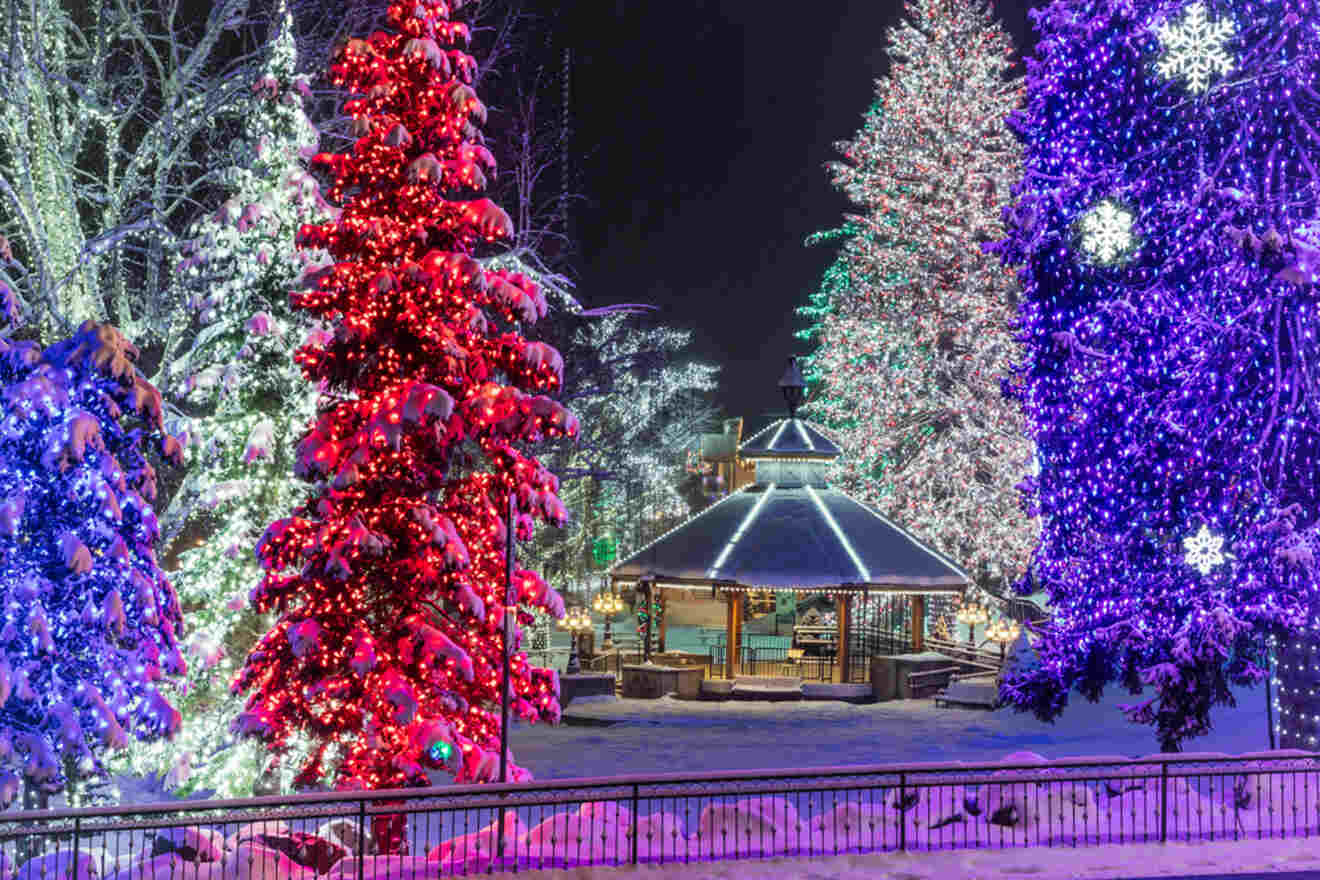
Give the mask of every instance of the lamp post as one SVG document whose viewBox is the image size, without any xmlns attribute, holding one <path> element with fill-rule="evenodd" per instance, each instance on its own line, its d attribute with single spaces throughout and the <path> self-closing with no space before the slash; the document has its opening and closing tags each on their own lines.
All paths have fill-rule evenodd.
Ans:
<svg viewBox="0 0 1320 880">
<path fill-rule="evenodd" d="M 975 647 L 975 626 L 989 623 L 989 612 L 984 606 L 977 603 L 968 602 L 960 605 L 956 612 L 956 619 L 969 627 L 969 645 L 973 650 Z"/>
<path fill-rule="evenodd" d="M 1021 630 L 1017 623 L 1003 618 L 999 618 L 988 625 L 987 634 L 988 638 L 994 641 L 999 645 L 1001 667 L 1005 659 L 1006 645 L 1018 638 Z"/>
<path fill-rule="evenodd" d="M 511 685 L 510 678 L 510 649 L 512 642 L 512 626 L 516 603 L 514 595 L 513 579 L 515 566 L 515 538 L 516 494 L 511 491 L 508 496 L 506 513 L 505 582 L 501 638 L 501 734 L 499 770 L 501 783 L 508 783 L 508 737 L 510 718 Z"/>
<path fill-rule="evenodd" d="M 604 629 L 601 647 L 602 651 L 608 651 L 613 649 L 611 624 L 613 615 L 620 613 L 624 607 L 622 599 L 616 593 L 601 591 L 593 600 L 592 609 L 604 617 Z"/>
<path fill-rule="evenodd" d="M 569 611 L 559 623 L 560 627 L 570 632 L 570 654 L 567 666 L 565 671 L 567 675 L 574 675 L 580 673 L 580 669 L 578 653 L 578 634 L 590 629 L 592 625 L 589 612 L 584 608 L 574 608 Z"/>
</svg>

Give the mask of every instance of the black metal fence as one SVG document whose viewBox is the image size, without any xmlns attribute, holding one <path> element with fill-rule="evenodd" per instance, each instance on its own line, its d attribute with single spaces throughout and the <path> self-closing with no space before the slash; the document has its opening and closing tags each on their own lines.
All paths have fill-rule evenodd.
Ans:
<svg viewBox="0 0 1320 880">
<path fill-rule="evenodd" d="M 356 794 L 334 794 L 0 814 L 0 847 L 8 875 L 18 865 L 21 879 L 122 876 L 206 880 L 239 877 L 303 880 L 325 873 L 338 880 L 418 880 L 514 869 L 704 861 L 779 856 L 812 856 L 889 851 L 1042 846 L 1069 847 L 1114 843 L 1311 837 L 1320 833 L 1320 755 L 1295 752 L 1237 758 L 1176 757 L 971 766 L 955 763 L 578 779 L 503 786 L 469 786 Z"/>
<path fill-rule="evenodd" d="M 742 645 L 738 654 L 738 674 L 743 676 L 796 677 L 809 681 L 832 681 L 835 659 L 832 652 L 813 655 L 800 652 L 790 653 L 791 649 L 782 646 L 752 645 Z M 710 647 L 708 657 L 711 678 L 725 678 L 726 645 L 718 644 Z"/>
<path fill-rule="evenodd" d="M 810 681 L 832 681 L 837 660 L 833 647 L 797 651 L 778 644 L 758 644 L 749 641 L 740 647 L 738 657 L 739 674 L 749 676 L 791 676 Z M 851 683 L 866 683 L 870 681 L 871 657 L 911 653 L 911 633 L 879 630 L 851 631 L 847 669 L 843 681 Z M 723 677 L 728 647 L 720 640 L 707 650 L 711 677 Z"/>
</svg>

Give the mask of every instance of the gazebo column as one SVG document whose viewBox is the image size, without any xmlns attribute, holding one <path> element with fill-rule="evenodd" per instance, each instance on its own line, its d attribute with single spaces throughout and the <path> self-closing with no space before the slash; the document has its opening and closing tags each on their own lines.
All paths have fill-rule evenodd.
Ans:
<svg viewBox="0 0 1320 880">
<path fill-rule="evenodd" d="M 924 651 L 925 622 L 925 596 L 914 594 L 911 598 L 911 617 L 912 649 L 914 653 L 920 653 Z"/>
<path fill-rule="evenodd" d="M 741 594 L 737 591 L 729 590 L 725 594 L 728 605 L 726 620 L 726 640 L 725 679 L 733 679 L 739 674 L 739 651 L 741 643 L 742 619 L 742 609 Z"/>
<path fill-rule="evenodd" d="M 848 634 L 850 627 L 850 608 L 851 596 L 843 595 L 836 597 L 836 622 L 837 626 L 836 641 L 835 663 L 831 680 L 835 683 L 843 683 L 847 681 L 850 648 Z"/>
<path fill-rule="evenodd" d="M 666 646 L 667 624 L 668 620 L 666 594 L 664 590 L 659 590 L 658 594 L 658 603 L 660 607 L 661 616 L 658 637 L 658 650 L 662 655 L 666 650 Z"/>
</svg>

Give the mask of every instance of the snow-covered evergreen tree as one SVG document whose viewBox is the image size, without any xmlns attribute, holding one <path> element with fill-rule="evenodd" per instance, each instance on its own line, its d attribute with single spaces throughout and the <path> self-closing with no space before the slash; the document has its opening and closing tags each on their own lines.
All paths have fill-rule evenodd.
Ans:
<svg viewBox="0 0 1320 880">
<path fill-rule="evenodd" d="M 845 298 L 861 286 L 862 280 L 853 274 L 861 270 L 861 262 L 856 251 L 860 244 L 856 239 L 862 231 L 854 225 L 846 224 L 840 227 L 816 232 L 807 239 L 807 246 L 837 245 L 839 251 L 824 272 L 819 287 L 809 295 L 807 303 L 795 311 L 808 322 L 807 326 L 794 333 L 795 337 L 811 346 L 813 353 L 821 345 L 827 320 L 836 314 L 836 299 Z M 826 377 L 818 367 L 818 354 L 814 353 L 802 358 L 800 362 L 810 398 L 814 398 Z M 827 425 L 835 429 L 844 425 Z M 852 424 L 854 420 L 849 419 L 845 424 Z"/>
<path fill-rule="evenodd" d="M 174 581 L 189 616 L 187 640 L 190 673 L 183 693 L 175 701 L 185 720 L 182 734 L 169 744 L 144 743 L 126 753 L 131 769 L 164 775 L 167 785 L 214 790 L 223 796 L 249 796 L 267 757 L 260 745 L 246 740 L 235 745 L 229 726 L 243 702 L 228 691 L 234 673 L 269 622 L 248 607 L 248 593 L 262 578 L 253 550 L 266 525 L 296 505 L 307 489 L 293 477 L 294 446 L 315 416 L 316 389 L 306 383 L 291 354 L 316 329 L 307 317 L 291 310 L 288 295 L 306 269 L 318 267 L 326 254 L 293 248 L 293 238 L 301 224 L 323 221 L 334 214 L 300 160 L 317 147 L 318 133 L 302 110 L 307 81 L 296 75 L 291 16 L 281 10 L 282 21 L 266 67 L 252 86 L 245 137 L 232 148 L 237 163 L 220 176 L 229 193 L 220 208 L 191 227 L 176 264 L 174 299 L 185 304 L 192 325 L 165 360 L 163 382 L 167 396 L 187 415 L 186 429 L 193 438 L 188 457 L 189 471 L 161 517 L 169 554 L 178 561 Z"/>
<path fill-rule="evenodd" d="M 186 666 L 178 641 L 182 622 L 179 600 L 156 561 L 156 476 L 144 441 L 152 438 L 167 461 L 181 463 L 179 440 L 164 432 L 160 393 L 135 370 L 138 352 L 115 328 L 87 321 L 73 337 L 42 350 L 34 344 L 0 339 L 0 597 L 7 617 L 0 631 L 0 804 L 7 805 L 18 790 L 20 776 L 38 791 L 56 791 L 81 778 L 105 775 L 102 757 L 136 740 L 171 736 L 180 728 L 179 712 L 171 705 L 161 678 L 183 674 Z"/>
<path fill-rule="evenodd" d="M 1027 105 L 1012 121 L 1025 147 L 1025 163 L 1002 252 L 1024 283 L 1018 394 L 1039 452 L 1040 472 L 1026 484 L 1026 499 L 1044 525 L 1032 570 L 1049 596 L 1054 618 L 1037 645 L 1041 667 L 1006 679 L 1003 697 L 1046 721 L 1057 717 L 1075 691 L 1095 701 L 1112 684 L 1143 697 L 1125 708 L 1131 720 L 1149 725 L 1166 752 L 1211 730 L 1216 707 L 1235 704 L 1235 687 L 1260 684 L 1266 673 L 1265 642 L 1279 642 L 1280 732 L 1284 747 L 1320 748 L 1315 622 L 1320 605 L 1320 400 L 1317 396 L 1316 284 L 1320 279 L 1320 139 L 1320 98 L 1314 85 L 1320 66 L 1320 12 L 1311 0 L 1187 0 L 1160 3 L 1092 0 L 1050 3 L 1033 13 L 1040 42 L 1029 67 Z"/>
<path fill-rule="evenodd" d="M 581 418 L 583 428 L 575 444 L 561 443 L 546 463 L 561 479 L 560 495 L 571 517 L 565 534 L 544 538 L 530 549 L 542 571 L 580 593 L 598 589 L 601 566 L 593 557 L 592 546 L 601 538 L 613 542 L 621 555 L 668 522 L 670 526 L 692 512 L 681 492 L 686 454 L 714 418 L 710 397 L 715 388 L 717 367 L 694 361 L 688 353 L 691 333 L 659 324 L 652 315 L 629 310 L 603 314 L 585 313 L 571 297 L 557 296 L 551 302 L 551 315 L 541 335 L 566 354 L 564 402 Z"/>
<path fill-rule="evenodd" d="M 248 695 L 234 729 L 266 743 L 273 761 L 291 767 L 296 787 L 328 782 L 349 789 L 428 785 L 431 771 L 448 771 L 459 781 L 493 781 L 502 771 L 499 669 L 509 659 L 514 712 L 524 720 L 555 720 L 559 684 L 553 671 L 531 667 L 519 647 L 528 616 L 507 605 L 505 555 L 509 541 L 530 539 L 535 521 L 564 522 L 557 479 L 525 450 L 542 440 L 578 433 L 577 419 L 550 396 L 561 389 L 563 362 L 554 348 L 523 336 L 547 311 L 536 283 L 522 274 L 485 268 L 474 258 L 512 235 L 512 221 L 502 209 L 481 195 L 496 165 L 479 132 L 487 112 L 471 85 L 477 64 L 466 51 L 471 31 L 444 0 L 390 3 L 386 29 L 343 43 L 332 60 L 329 79 L 346 94 L 359 139 L 350 150 L 313 157 L 332 180 L 325 194 L 344 208 L 336 219 L 299 228 L 297 245 L 330 250 L 337 262 L 308 278 L 291 303 L 335 327 L 297 350 L 307 378 L 326 387 L 314 428 L 298 443 L 296 473 L 314 487 L 314 495 L 268 528 L 257 547 L 265 577 L 252 594 L 253 605 L 280 616 L 248 656 L 234 686 Z M 564 611 L 561 597 L 532 571 L 516 570 L 516 604 Z M 402 817 L 381 815 L 372 824 L 377 847 L 391 853 L 407 847 Z M 510 781 L 529 777 L 507 754 Z M 504 524 L 511 504 L 517 508 L 513 535 Z M 505 655 L 501 630 L 512 637 Z"/>
<path fill-rule="evenodd" d="M 891 72 L 877 82 L 877 98 L 855 139 L 840 146 L 845 160 L 832 166 L 834 181 L 859 209 L 846 220 L 859 231 L 847 241 L 833 273 L 847 281 L 831 282 L 830 307 L 821 319 L 812 371 L 821 379 L 805 413 L 835 430 L 845 455 L 838 464 L 837 483 L 968 566 L 981 584 L 1000 582 L 1023 571 L 1037 531 L 1021 508 L 1016 486 L 1028 470 L 1032 452 L 1018 407 L 1001 399 L 1000 387 L 1018 350 L 1013 334 L 1016 281 L 981 245 L 1002 235 L 999 211 L 1020 164 L 1020 152 L 1004 122 L 1021 97 L 1021 84 L 1010 79 L 1011 40 L 981 0 L 912 0 L 905 21 L 890 32 Z"/>
</svg>

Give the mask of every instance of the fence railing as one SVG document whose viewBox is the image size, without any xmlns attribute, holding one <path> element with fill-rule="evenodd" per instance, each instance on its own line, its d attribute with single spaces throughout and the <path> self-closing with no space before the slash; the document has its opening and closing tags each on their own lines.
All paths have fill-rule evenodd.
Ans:
<svg viewBox="0 0 1320 880">
<path fill-rule="evenodd" d="M 1300 837 L 1320 834 L 1320 755 L 1291 752 L 1229 758 L 1197 756 L 1007 764 L 918 764 L 777 771 L 670 774 L 344 794 L 329 794 L 0 814 L 0 852 L 21 878 L 115 875 L 201 880 L 234 877 L 297 880 L 328 873 L 337 880 L 414 880 L 502 870 L 917 850 Z"/>
<path fill-rule="evenodd" d="M 992 651 L 970 645 L 966 642 L 958 642 L 946 640 L 931 636 L 926 639 L 926 649 L 940 653 L 973 670 L 996 673 L 1002 668 L 1002 660 L 997 649 Z"/>
<path fill-rule="evenodd" d="M 787 647 L 774 647 L 742 646 L 739 651 L 738 674 L 745 676 L 791 676 L 810 681 L 832 681 L 835 660 L 832 654 L 791 656 Z M 726 648 L 722 645 L 712 645 L 709 651 L 708 660 L 712 677 L 725 677 Z"/>
</svg>

